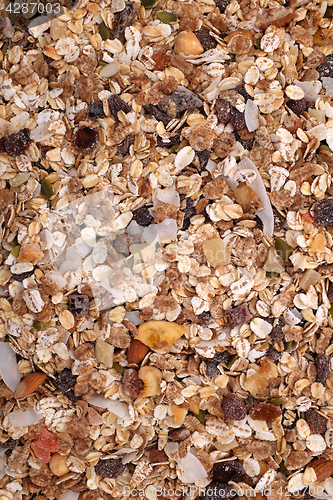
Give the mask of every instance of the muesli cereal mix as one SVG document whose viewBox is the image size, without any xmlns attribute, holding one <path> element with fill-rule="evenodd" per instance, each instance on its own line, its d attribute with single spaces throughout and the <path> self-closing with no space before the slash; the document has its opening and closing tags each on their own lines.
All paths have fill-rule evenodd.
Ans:
<svg viewBox="0 0 333 500">
<path fill-rule="evenodd" d="M 333 0 L 141 0 L 80 0 L 57 17 L 41 19 L 20 13 L 13 19 L 0 1 L 0 235 L 0 500 L 106 500 L 144 497 L 150 500 L 307 499 L 333 498 L 333 186 Z"/>
</svg>

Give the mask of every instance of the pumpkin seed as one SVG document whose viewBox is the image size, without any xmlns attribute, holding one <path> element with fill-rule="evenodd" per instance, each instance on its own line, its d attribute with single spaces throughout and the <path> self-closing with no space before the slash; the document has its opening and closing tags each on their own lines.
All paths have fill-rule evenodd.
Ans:
<svg viewBox="0 0 333 500">
<path fill-rule="evenodd" d="M 171 147 L 169 149 L 169 153 L 171 154 L 175 153 L 175 152 L 179 146 L 180 144 L 178 143 L 176 144 L 175 144 Z"/>
<path fill-rule="evenodd" d="M 36 319 L 33 323 L 33 328 L 36 330 L 40 331 L 44 331 L 48 329 L 52 324 L 52 321 L 50 321 L 46 323 L 41 322 L 37 320 Z"/>
<path fill-rule="evenodd" d="M 7 43 L 5 43 L 2 47 L 1 52 L 2 50 L 3 55 L 5 55 L 8 49 L 9 44 Z"/>
<path fill-rule="evenodd" d="M 319 152 L 323 151 L 327 151 L 331 152 L 331 150 L 327 145 L 323 144 L 321 146 L 320 144 L 319 151 Z"/>
<path fill-rule="evenodd" d="M 111 36 L 111 32 L 110 30 L 103 21 L 99 26 L 98 31 L 101 36 L 103 41 L 109 40 Z"/>
<path fill-rule="evenodd" d="M 119 72 L 120 68 L 120 66 L 118 62 L 116 61 L 114 61 L 110 63 L 105 65 L 102 69 L 99 74 L 102 78 L 109 78 L 115 75 Z"/>
<path fill-rule="evenodd" d="M 9 184 L 13 187 L 18 187 L 25 183 L 29 178 L 30 177 L 30 173 L 24 172 L 20 172 L 13 178 L 9 180 Z"/>
<path fill-rule="evenodd" d="M 208 413 L 203 410 L 199 410 L 199 413 L 190 412 L 199 420 L 199 422 L 203 425 L 207 424 L 206 423 L 205 414 Z"/>
<path fill-rule="evenodd" d="M 21 245 L 18 245 L 14 247 L 11 252 L 13 256 L 17 258 L 20 252 Z"/>
<path fill-rule="evenodd" d="M 279 256 L 283 261 L 287 261 L 288 260 L 290 255 L 292 254 L 293 250 L 285 241 L 278 237 L 275 241 L 275 248 Z"/>
<path fill-rule="evenodd" d="M 258 49 L 260 49 L 260 45 L 262 37 L 257 38 L 254 42 L 254 46 Z"/>
<path fill-rule="evenodd" d="M 157 18 L 162 22 L 166 24 L 174 24 L 178 22 L 178 18 L 177 17 L 174 13 L 168 12 L 162 12 L 162 11 L 157 13 Z"/>
<path fill-rule="evenodd" d="M 105 65 L 109 64 L 104 61 L 98 61 L 98 66 L 107 66 Z"/>
<path fill-rule="evenodd" d="M 158 1 L 159 0 L 141 0 L 141 5 L 143 5 L 145 9 L 151 9 L 155 7 L 157 5 Z"/>
<path fill-rule="evenodd" d="M 268 399 L 268 403 L 272 404 L 276 406 L 280 406 L 283 403 L 284 399 L 283 397 L 275 397 L 277 398 L 273 398 L 269 400 Z"/>
<path fill-rule="evenodd" d="M 234 354 L 230 359 L 227 365 L 227 368 L 230 369 L 232 368 L 232 366 L 234 363 L 239 357 L 237 354 Z"/>
<path fill-rule="evenodd" d="M 114 362 L 112 368 L 116 370 L 117 372 L 122 373 L 125 371 L 125 367 L 124 367 L 117 362 Z"/>
<path fill-rule="evenodd" d="M 55 193 L 54 189 L 52 185 L 49 180 L 46 179 L 42 179 L 39 181 L 41 185 L 41 194 L 46 200 L 50 200 Z"/>
</svg>

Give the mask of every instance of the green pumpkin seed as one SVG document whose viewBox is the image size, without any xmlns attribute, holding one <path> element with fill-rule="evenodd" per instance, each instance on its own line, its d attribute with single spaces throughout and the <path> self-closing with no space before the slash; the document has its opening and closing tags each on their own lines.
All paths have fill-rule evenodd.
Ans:
<svg viewBox="0 0 333 500">
<path fill-rule="evenodd" d="M 55 193 L 54 189 L 51 183 L 46 179 L 42 179 L 39 181 L 41 185 L 41 194 L 46 200 L 50 200 Z"/>
<path fill-rule="evenodd" d="M 125 367 L 121 366 L 118 362 L 114 362 L 113 365 L 113 370 L 114 368 L 117 372 L 122 373 L 125 371 Z"/>
<path fill-rule="evenodd" d="M 141 0 L 141 5 L 143 5 L 145 9 L 151 9 L 155 7 L 157 5 L 158 1 L 159 0 Z"/>
<path fill-rule="evenodd" d="M 260 45 L 262 37 L 257 38 L 254 42 L 254 47 L 258 49 L 260 49 Z"/>
<path fill-rule="evenodd" d="M 169 148 L 169 153 L 171 154 L 175 153 L 175 152 L 179 146 L 179 143 L 176 144 Z"/>
<path fill-rule="evenodd" d="M 13 256 L 17 258 L 20 252 L 21 245 L 18 245 L 14 247 L 11 252 Z"/>
<path fill-rule="evenodd" d="M 232 366 L 236 360 L 237 360 L 239 356 L 236 354 L 232 356 L 229 361 L 227 365 L 227 368 L 230 369 L 232 368 Z"/>
<path fill-rule="evenodd" d="M 2 47 L 1 52 L 2 50 L 3 55 L 5 55 L 8 49 L 9 44 L 7 43 L 5 43 Z"/>
<path fill-rule="evenodd" d="M 283 461 L 280 464 L 280 466 L 278 472 L 279 472 L 285 475 L 286 476 L 290 475 L 290 472 L 286 467 Z"/>
<path fill-rule="evenodd" d="M 279 406 L 283 403 L 284 399 L 285 398 L 280 397 L 275 397 L 277 398 L 273 398 L 269 400 L 268 399 L 268 403 L 272 404 L 276 406 Z"/>
<path fill-rule="evenodd" d="M 174 24 L 178 22 L 178 18 L 177 17 L 174 13 L 168 12 L 162 12 L 162 11 L 157 13 L 157 18 L 162 22 L 166 24 Z"/>
<path fill-rule="evenodd" d="M 319 152 L 323 151 L 327 151 L 331 152 L 331 149 L 326 145 L 320 145 L 319 150 Z"/>
<path fill-rule="evenodd" d="M 285 342 L 284 347 L 285 352 L 290 352 L 292 345 L 292 341 L 287 341 L 289 342 Z"/>
<path fill-rule="evenodd" d="M 207 424 L 206 423 L 205 414 L 206 412 L 204 410 L 200 410 L 199 413 L 190 412 L 199 420 L 199 422 L 203 425 Z"/>
<path fill-rule="evenodd" d="M 111 36 L 111 32 L 110 30 L 103 21 L 99 26 L 98 31 L 101 36 L 103 41 L 109 40 Z"/>
<path fill-rule="evenodd" d="M 287 261 L 294 250 L 283 240 L 279 238 L 276 238 L 275 243 L 275 248 L 279 256 L 283 261 Z"/>
<path fill-rule="evenodd" d="M 279 273 L 272 271 L 267 271 L 266 273 L 266 277 L 270 279 L 274 279 L 278 277 L 279 275 Z"/>
<path fill-rule="evenodd" d="M 33 323 L 33 328 L 36 330 L 40 331 L 44 331 L 48 329 L 52 324 L 52 321 L 50 321 L 46 323 L 41 322 L 37 320 L 36 319 Z"/>
<path fill-rule="evenodd" d="M 29 178 L 31 174 L 27 172 L 20 172 L 13 178 L 9 180 L 9 184 L 13 187 L 18 187 L 25 183 Z"/>
<path fill-rule="evenodd" d="M 103 67 L 107 65 L 107 64 L 109 64 L 104 61 L 98 61 L 98 66 L 103 66 Z"/>
<path fill-rule="evenodd" d="M 328 313 L 332 318 L 333 316 L 333 304 L 328 311 Z"/>
</svg>

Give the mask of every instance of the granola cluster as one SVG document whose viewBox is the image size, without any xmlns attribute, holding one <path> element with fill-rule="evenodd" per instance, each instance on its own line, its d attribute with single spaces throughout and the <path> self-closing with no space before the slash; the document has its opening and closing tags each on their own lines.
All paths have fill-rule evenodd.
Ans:
<svg viewBox="0 0 333 500">
<path fill-rule="evenodd" d="M 150 500 L 295 499 L 333 498 L 333 278 L 333 42 L 332 1 L 306 0 L 273 1 L 263 0 L 144 0 L 140 3 L 121 0 L 79 0 L 74 7 L 55 19 L 20 14 L 14 18 L 1 9 L 0 36 L 0 500 L 106 500 L 144 497 Z"/>
</svg>

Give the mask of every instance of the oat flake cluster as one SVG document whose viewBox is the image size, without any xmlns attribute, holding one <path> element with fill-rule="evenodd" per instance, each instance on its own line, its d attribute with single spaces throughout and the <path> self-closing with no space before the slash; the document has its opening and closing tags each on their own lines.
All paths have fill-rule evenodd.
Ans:
<svg viewBox="0 0 333 500">
<path fill-rule="evenodd" d="M 18 15 L 12 24 L 3 9 L 0 19 L 0 237 L 0 500 L 106 500 L 144 497 L 150 500 L 297 499 L 333 498 L 333 345 L 333 228 L 333 1 L 301 0 L 142 0 L 142 4 L 123 0 L 80 1 L 60 18 L 37 23 Z"/>
</svg>

